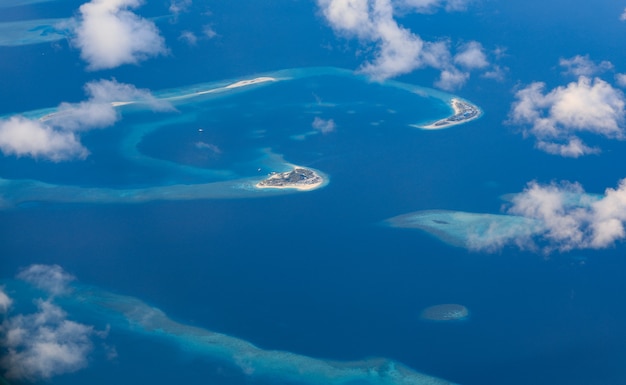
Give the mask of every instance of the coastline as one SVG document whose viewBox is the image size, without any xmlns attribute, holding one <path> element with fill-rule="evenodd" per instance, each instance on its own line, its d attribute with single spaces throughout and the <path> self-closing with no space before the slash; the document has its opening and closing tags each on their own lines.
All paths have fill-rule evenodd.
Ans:
<svg viewBox="0 0 626 385">
<path fill-rule="evenodd" d="M 413 125 L 414 127 L 426 130 L 438 130 L 466 123 L 474 120 L 478 118 L 482 115 L 482 111 L 476 106 L 464 100 L 457 98 L 451 98 L 449 102 L 454 112 L 454 115 L 439 120 L 427 125 Z"/>
<path fill-rule="evenodd" d="M 260 181 L 254 185 L 255 188 L 260 189 L 294 189 L 300 191 L 311 191 L 322 187 L 327 184 L 327 179 L 318 171 L 298 166 L 291 166 L 294 168 L 290 171 L 270 174 L 267 178 Z"/>
</svg>

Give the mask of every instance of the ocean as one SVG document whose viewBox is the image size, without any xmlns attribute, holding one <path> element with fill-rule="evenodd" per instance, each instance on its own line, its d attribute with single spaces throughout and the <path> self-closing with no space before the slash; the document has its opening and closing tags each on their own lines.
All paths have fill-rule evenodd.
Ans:
<svg viewBox="0 0 626 385">
<path fill-rule="evenodd" d="M 34 180 L 59 188 L 56 195 L 40 185 L 2 184 L 0 195 L 16 205 L 0 211 L 0 275 L 18 310 L 33 311 L 32 299 L 42 295 L 13 280 L 18 271 L 32 264 L 58 265 L 77 278 L 74 294 L 57 300 L 71 319 L 108 331 L 106 337 L 95 337 L 86 368 L 33 382 L 53 384 L 188 384 L 399 383 L 395 377 L 358 377 L 349 368 L 393 373 L 394 362 L 414 371 L 463 385 L 518 384 L 614 385 L 626 382 L 626 311 L 620 303 L 626 289 L 623 244 L 604 250 L 543 254 L 511 247 L 492 253 L 455 248 L 424 232 L 385 226 L 385 219 L 414 211 L 440 209 L 500 214 L 503 194 L 521 191 L 529 181 L 577 180 L 590 192 L 600 193 L 623 177 L 623 142 L 602 141 L 603 154 L 575 160 L 544 154 L 506 120 L 515 88 L 539 79 L 554 87 L 564 82 L 557 60 L 582 53 L 618 64 L 625 59 L 615 38 L 625 25 L 608 26 L 605 16 L 619 17 L 610 1 L 594 6 L 595 18 L 580 17 L 586 4 L 574 11 L 563 2 L 532 2 L 544 11 L 538 16 L 503 0 L 483 2 L 467 13 L 406 15 L 405 23 L 426 38 L 433 36 L 480 41 L 489 49 L 502 48 L 506 79 L 499 82 L 472 76 L 466 87 L 453 93 L 479 106 L 482 118 L 443 130 L 428 131 L 409 126 L 443 118 L 451 113 L 440 92 L 430 91 L 434 72 L 425 69 L 396 79 L 411 90 L 430 93 L 426 98 L 394 84 L 377 84 L 351 72 L 364 60 L 352 52 L 358 43 L 338 39 L 324 23 L 313 1 L 258 2 L 250 0 L 234 6 L 227 2 L 194 3 L 194 12 L 158 22 L 170 48 L 169 55 L 113 70 L 88 73 L 67 41 L 15 47 L 0 47 L 0 114 L 9 115 L 84 100 L 82 84 L 101 77 L 134 84 L 163 97 L 191 95 L 189 101 L 173 102 L 176 112 L 138 111 L 121 106 L 122 119 L 113 127 L 84 133 L 82 142 L 93 153 L 83 162 L 58 163 L 8 156 L 0 158 L 0 179 Z M 317 169 L 329 177 L 328 185 L 313 191 L 289 193 L 242 190 L 231 199 L 224 195 L 246 181 L 290 164 Z M 55 1 L 8 9 L 3 21 L 66 16 L 81 3 Z M 429 322 L 419 317 L 423 308 L 454 302 L 469 308 L 469 318 L 451 322 Z M 262 75 L 286 79 L 201 98 L 193 95 L 195 88 L 209 89 Z M 210 23 L 218 37 L 190 46 L 176 38 L 182 28 L 198 28 Z M 167 317 L 150 321 L 121 307 L 129 303 L 161 310 Z M 174 187 L 225 181 L 227 185 L 193 194 Z M 164 5 L 148 4 L 142 10 L 148 17 L 162 16 Z M 335 124 L 326 134 L 311 127 L 316 117 Z M 204 344 L 211 332 L 232 338 Z M 126 199 L 138 189 L 155 199 Z M 241 340 L 263 350 L 249 352 Z M 280 351 L 294 353 L 281 361 Z"/>
</svg>

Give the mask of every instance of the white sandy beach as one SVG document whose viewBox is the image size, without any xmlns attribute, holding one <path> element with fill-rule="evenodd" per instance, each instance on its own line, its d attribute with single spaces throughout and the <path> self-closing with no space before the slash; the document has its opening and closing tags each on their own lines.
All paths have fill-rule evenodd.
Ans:
<svg viewBox="0 0 626 385">
<path fill-rule="evenodd" d="M 282 179 L 284 175 L 294 171 L 283 173 L 277 173 L 270 176 L 262 181 L 259 182 L 254 186 L 259 189 L 295 189 L 301 191 L 308 191 L 316 189 L 324 186 L 328 182 L 325 178 L 315 171 L 310 169 L 305 169 L 312 172 L 315 178 L 317 178 L 319 181 L 315 183 L 286 183 L 282 185 L 271 185 L 261 184 L 265 181 L 275 179 Z M 298 166 L 293 169 L 304 168 Z"/>
<path fill-rule="evenodd" d="M 446 121 L 451 117 L 462 113 L 462 109 L 457 105 L 457 102 L 468 103 L 456 98 L 452 98 L 450 101 L 451 106 L 453 109 L 454 113 L 453 115 L 424 126 L 416 125 L 411 125 L 414 127 L 426 130 L 437 130 L 444 129 L 449 127 L 466 123 L 480 117 L 481 113 L 480 113 L 475 116 L 468 119 L 457 121 Z M 438 124 L 442 122 L 446 122 L 446 124 Z M 474 107 L 478 109 L 475 105 Z"/>
</svg>

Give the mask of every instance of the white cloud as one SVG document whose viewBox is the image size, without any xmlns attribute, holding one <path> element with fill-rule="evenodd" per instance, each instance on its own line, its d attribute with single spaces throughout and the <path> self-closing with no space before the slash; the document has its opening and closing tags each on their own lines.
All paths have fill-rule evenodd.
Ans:
<svg viewBox="0 0 626 385">
<path fill-rule="evenodd" d="M 446 69 L 441 72 L 439 80 L 435 82 L 436 86 L 445 90 L 453 90 L 458 88 L 464 84 L 469 78 L 469 73 L 463 72 L 455 68 L 449 68 L 451 69 Z"/>
<path fill-rule="evenodd" d="M 8 119 L 0 120 L 0 151 L 7 156 L 14 155 L 18 157 L 26 156 L 36 158 L 44 158 L 57 162 L 76 158 L 81 159 L 86 158 L 89 152 L 81 144 L 76 135 L 72 132 L 59 131 L 37 120 L 32 120 L 19 116 L 15 116 Z"/>
<path fill-rule="evenodd" d="M 129 10 L 137 8 L 144 3 L 140 0 L 94 0 L 84 4 L 79 9 L 80 15 L 74 28 L 75 37 L 71 40 L 81 51 L 81 57 L 88 62 L 88 70 L 97 70 L 114 68 L 124 64 L 136 64 L 150 57 L 167 53 L 165 41 L 154 23 L 137 15 Z"/>
<path fill-rule="evenodd" d="M 46 291 L 51 295 L 61 295 L 67 293 L 69 289 L 68 284 L 76 278 L 64 270 L 64 269 L 57 265 L 51 265 L 33 264 L 21 271 L 16 277 L 27 282 L 38 288 Z"/>
<path fill-rule="evenodd" d="M 620 16 L 620 20 L 622 21 L 626 21 L 626 7 Z"/>
<path fill-rule="evenodd" d="M 617 241 L 622 240 L 626 237 L 624 226 L 626 219 L 626 179 L 622 179 L 616 189 L 608 188 L 603 195 L 599 197 L 586 194 L 579 184 L 564 183 L 560 184 L 541 185 L 535 182 L 531 182 L 524 191 L 513 198 L 509 213 L 541 221 L 544 228 L 539 236 L 547 242 L 546 251 L 557 249 L 561 251 L 588 248 L 596 249 L 610 247 Z"/>
<path fill-rule="evenodd" d="M 92 350 L 92 344 L 90 338 L 93 332 L 93 328 L 67 319 L 67 314 L 59 307 L 48 301 L 40 300 L 36 301 L 38 312 L 27 315 L 17 315 L 7 319 L 0 325 L 0 343 L 5 353 L 0 360 L 0 367 L 5 370 L 5 376 L 10 379 L 23 380 L 33 382 L 38 380 L 47 379 L 53 376 L 78 370 L 86 366 L 88 353 Z"/>
<path fill-rule="evenodd" d="M 558 143 L 547 141 L 537 140 L 536 145 L 537 148 L 547 153 L 561 156 L 575 158 L 585 155 L 600 153 L 600 148 L 587 146 L 580 138 L 574 136 L 570 138 L 565 142 Z"/>
<path fill-rule="evenodd" d="M 546 93 L 544 83 L 535 82 L 517 92 L 515 96 L 517 100 L 513 103 L 510 114 L 510 122 L 527 126 L 525 134 L 534 136 L 537 140 L 540 149 L 553 153 L 574 157 L 599 151 L 588 146 L 576 135 L 580 133 L 591 133 L 610 138 L 624 139 L 624 113 L 625 99 L 623 93 L 599 78 L 591 79 L 581 75 L 577 82 L 573 82 L 564 87 L 560 86 Z"/>
<path fill-rule="evenodd" d="M 461 48 L 461 52 L 457 53 L 454 58 L 455 63 L 467 68 L 472 69 L 481 69 L 489 66 L 489 63 L 483 49 L 482 45 L 479 42 L 473 41 L 466 44 Z"/>
<path fill-rule="evenodd" d="M 626 88 L 626 74 L 621 73 L 618 73 L 615 75 L 615 79 L 619 87 Z"/>
<path fill-rule="evenodd" d="M 565 67 L 565 73 L 577 76 L 583 76 L 590 77 L 609 70 L 613 69 L 612 63 L 608 61 L 603 61 L 599 63 L 596 63 L 590 59 L 588 54 L 584 56 L 578 55 L 567 59 L 561 58 L 559 62 L 560 66 Z"/>
<path fill-rule="evenodd" d="M 421 13 L 429 13 L 433 12 L 438 8 L 443 8 L 447 11 L 461 11 L 466 10 L 469 0 L 401 0 L 397 2 L 399 9 L 408 8 Z"/>
<path fill-rule="evenodd" d="M 169 11 L 174 14 L 178 14 L 183 12 L 187 12 L 189 8 L 192 4 L 192 0 L 171 0 L 170 4 Z"/>
<path fill-rule="evenodd" d="M 503 68 L 498 65 L 494 65 L 491 69 L 483 73 L 481 76 L 488 79 L 492 79 L 498 81 L 503 81 L 509 68 L 505 67 Z"/>
<path fill-rule="evenodd" d="M 85 91 L 89 98 L 85 101 L 73 104 L 63 102 L 58 109 L 58 113 L 54 114 L 47 122 L 56 127 L 73 131 L 107 127 L 112 125 L 119 120 L 120 116 L 112 103 L 119 102 L 137 102 L 146 104 L 154 110 L 168 110 L 172 108 L 169 103 L 157 100 L 149 91 L 136 88 L 132 85 L 118 82 L 114 80 L 100 80 L 90 82 L 85 85 Z"/>
<path fill-rule="evenodd" d="M 211 39 L 219 35 L 217 33 L 210 25 L 206 25 L 204 26 L 203 27 L 203 34 L 206 38 Z"/>
<path fill-rule="evenodd" d="M 318 0 L 318 5 L 327 21 L 336 33 L 347 38 L 357 38 L 364 44 L 374 43 L 376 47 L 372 60 L 362 65 L 361 70 L 375 80 L 379 81 L 411 72 L 416 69 L 429 66 L 442 71 L 441 79 L 437 84 L 448 89 L 453 89 L 463 84 L 469 77 L 469 70 L 486 67 L 488 63 L 480 44 L 476 42 L 467 43 L 454 59 L 446 42 L 427 42 L 408 29 L 399 25 L 394 16 L 399 12 L 413 11 L 425 12 L 444 5 L 449 10 L 460 10 L 465 6 L 466 1 L 407 0 L 400 2 L 389 0 Z M 464 67 L 464 72 L 455 67 L 455 63 Z"/>
<path fill-rule="evenodd" d="M 323 134 L 334 132 L 336 128 L 336 125 L 333 119 L 324 120 L 324 119 L 317 117 L 315 117 L 312 123 L 312 127 L 316 130 L 320 131 Z"/>
<path fill-rule="evenodd" d="M 6 293 L 4 290 L 4 287 L 0 287 L 0 314 L 6 314 L 11 306 L 13 301 L 12 300 Z"/>
<path fill-rule="evenodd" d="M 197 43 L 198 38 L 197 37 L 193 32 L 189 31 L 182 31 L 178 39 L 184 41 L 190 45 L 196 45 Z"/>
<path fill-rule="evenodd" d="M 0 150 L 5 155 L 25 156 L 51 160 L 55 162 L 86 158 L 90 152 L 80 142 L 77 131 L 83 131 L 110 126 L 119 120 L 120 116 L 112 103 L 117 102 L 130 102 L 146 104 L 154 110 L 169 110 L 173 107 L 168 103 L 156 99 L 146 90 L 137 89 L 132 85 L 120 83 L 114 80 L 101 80 L 87 83 L 84 88 L 89 98 L 85 101 L 73 104 L 67 103 L 60 104 L 57 112 L 37 120 L 30 119 L 20 116 L 16 116 L 6 119 L 0 119 Z"/>
</svg>

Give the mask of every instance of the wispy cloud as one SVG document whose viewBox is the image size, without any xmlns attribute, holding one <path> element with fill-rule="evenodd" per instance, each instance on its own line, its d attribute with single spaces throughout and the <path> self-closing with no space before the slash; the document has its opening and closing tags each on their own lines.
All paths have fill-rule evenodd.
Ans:
<svg viewBox="0 0 626 385">
<path fill-rule="evenodd" d="M 626 21 L 626 7 L 620 16 L 620 20 L 622 21 Z"/>
<path fill-rule="evenodd" d="M 622 92 L 603 80 L 598 78 L 592 79 L 581 75 L 576 82 L 572 82 L 565 86 L 560 86 L 546 92 L 546 84 L 539 82 L 535 82 L 517 91 L 515 96 L 516 100 L 513 104 L 510 113 L 510 123 L 526 126 L 525 134 L 536 138 L 538 148 L 549 153 L 556 154 L 567 157 L 577 157 L 592 153 L 597 153 L 600 149 L 587 146 L 578 135 L 582 133 L 591 133 L 610 138 L 624 139 L 624 123 L 625 115 L 624 108 L 626 101 Z"/>
<path fill-rule="evenodd" d="M 434 12 L 438 9 L 442 8 L 448 11 L 462 11 L 466 10 L 467 6 L 470 2 L 470 0 L 400 0 L 396 2 L 399 9 L 408 8 L 420 13 L 430 13 Z"/>
<path fill-rule="evenodd" d="M 0 287 L 0 314 L 6 314 L 11 306 L 13 301 L 12 300 L 6 293 L 4 289 L 4 287 Z"/>
<path fill-rule="evenodd" d="M 140 0 L 94 0 L 79 7 L 79 15 L 75 21 L 73 44 L 81 50 L 81 56 L 88 64 L 88 70 L 97 70 L 114 68 L 124 64 L 136 64 L 150 57 L 167 53 L 165 42 L 158 29 L 153 22 L 139 16 L 131 11 L 144 3 Z"/>
<path fill-rule="evenodd" d="M 76 278 L 68 273 L 58 265 L 53 265 L 33 264 L 19 272 L 17 278 L 25 281 L 36 287 L 46 291 L 49 295 L 61 295 L 68 292 L 68 284 Z"/>
<path fill-rule="evenodd" d="M 577 55 L 571 58 L 560 58 L 559 65 L 565 68 L 565 73 L 577 76 L 582 76 L 591 77 L 613 69 L 613 64 L 608 61 L 604 61 L 597 63 L 590 59 L 589 55 L 581 56 L 583 55 Z"/>
<path fill-rule="evenodd" d="M 621 88 L 626 88 L 626 74 L 622 73 L 618 73 L 616 74 L 615 75 L 615 80 L 618 86 L 623 87 Z"/>
<path fill-rule="evenodd" d="M 192 0 L 171 0 L 169 10 L 172 14 L 176 15 L 183 12 L 187 12 L 192 4 Z"/>
<path fill-rule="evenodd" d="M 312 127 L 323 134 L 327 134 L 335 131 L 336 127 L 336 124 L 333 119 L 330 119 L 326 120 L 319 117 L 315 117 L 312 123 Z"/>
<path fill-rule="evenodd" d="M 318 4 L 326 20 L 338 35 L 348 38 L 357 38 L 364 44 L 374 44 L 376 49 L 371 60 L 363 64 L 360 70 L 378 81 L 409 73 L 419 68 L 432 67 L 441 71 L 441 77 L 436 86 L 450 90 L 463 85 L 470 75 L 471 70 L 487 68 L 489 63 L 482 47 L 478 42 L 471 42 L 461 46 L 455 57 L 450 51 L 449 44 L 441 41 L 427 42 L 407 28 L 400 25 L 395 18 L 398 13 L 413 12 L 430 12 L 440 7 L 450 10 L 463 10 L 466 2 L 462 1 L 408 0 L 397 2 L 386 0 L 317 0 Z"/>
<path fill-rule="evenodd" d="M 41 119 L 29 119 L 22 116 L 14 116 L 7 119 L 0 119 L 0 150 L 5 155 L 23 156 L 50 160 L 55 162 L 87 158 L 89 151 L 81 143 L 77 132 L 110 126 L 119 120 L 120 116 L 113 104 L 115 102 L 127 102 L 142 103 L 154 110 L 168 110 L 172 108 L 170 104 L 154 98 L 149 91 L 138 89 L 132 85 L 121 83 L 114 80 L 101 80 L 85 84 L 85 89 L 88 99 L 78 103 L 63 103 L 58 107 L 58 111 Z"/>
<path fill-rule="evenodd" d="M 179 36 L 179 40 L 181 40 L 185 42 L 190 45 L 196 45 L 198 40 L 198 38 L 193 32 L 186 30 L 184 32 L 183 30 Z"/>
</svg>

